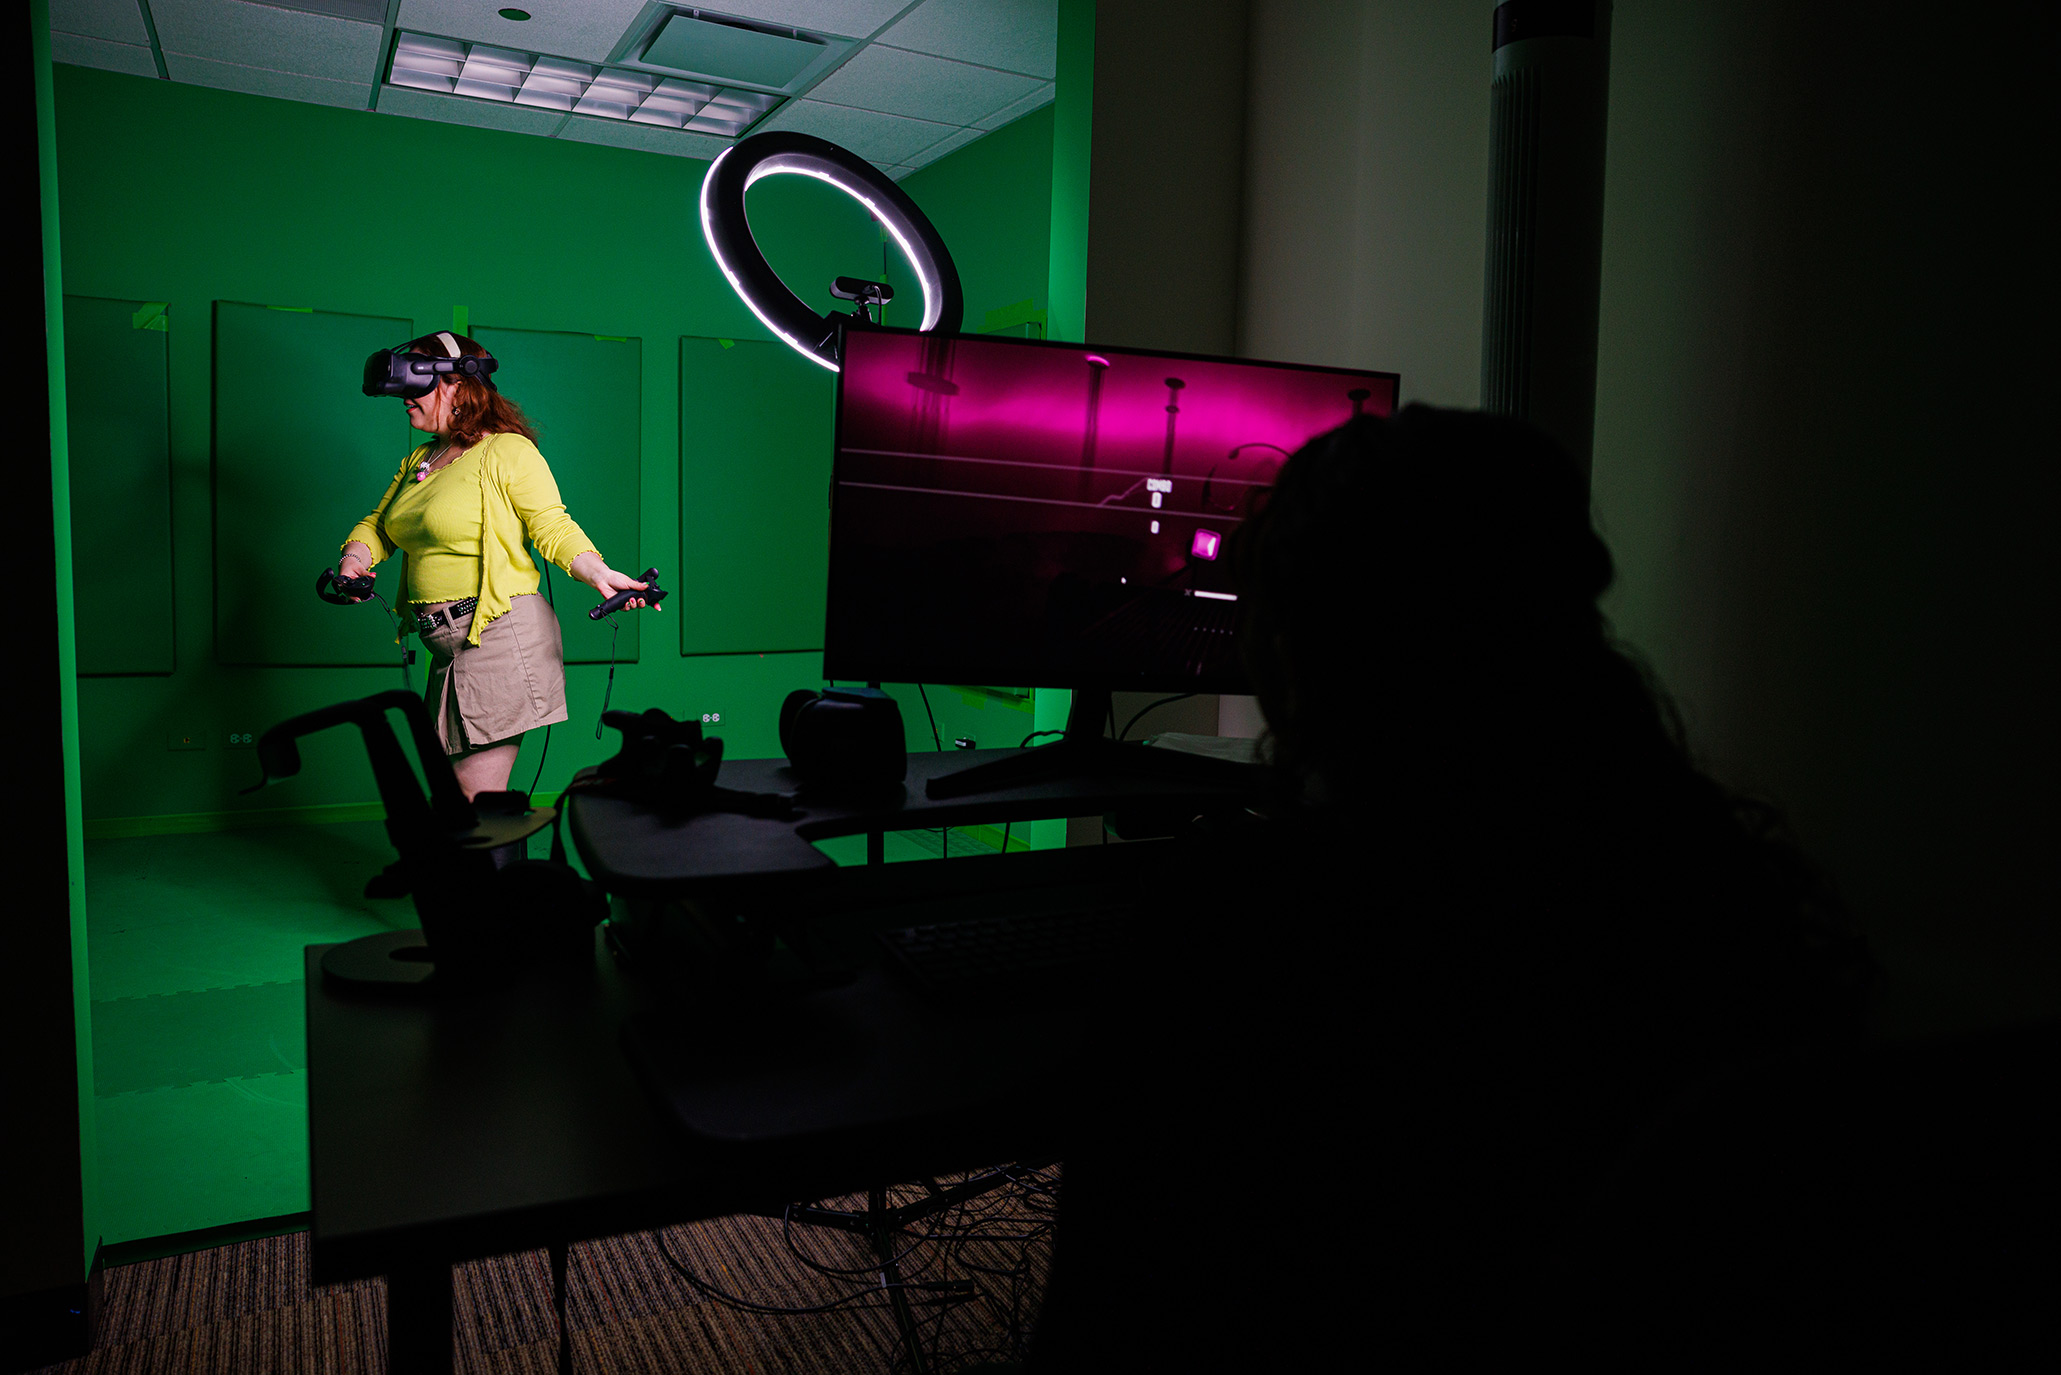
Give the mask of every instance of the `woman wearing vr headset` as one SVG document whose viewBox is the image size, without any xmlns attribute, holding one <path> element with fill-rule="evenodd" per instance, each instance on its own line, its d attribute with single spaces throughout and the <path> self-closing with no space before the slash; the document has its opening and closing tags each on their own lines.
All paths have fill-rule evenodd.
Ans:
<svg viewBox="0 0 2061 1375">
<path fill-rule="evenodd" d="M 336 572 L 345 579 L 361 576 L 398 551 L 403 556 L 402 626 L 413 625 L 431 656 L 426 693 L 428 710 L 466 796 L 506 789 L 524 732 L 568 719 L 560 625 L 540 591 L 540 573 L 527 545 L 603 596 L 648 586 L 610 568 L 567 511 L 528 420 L 489 380 L 498 364 L 479 343 L 445 330 L 368 358 L 364 392 L 403 398 L 410 425 L 430 438 L 409 453 L 374 511 L 350 530 Z"/>
</svg>

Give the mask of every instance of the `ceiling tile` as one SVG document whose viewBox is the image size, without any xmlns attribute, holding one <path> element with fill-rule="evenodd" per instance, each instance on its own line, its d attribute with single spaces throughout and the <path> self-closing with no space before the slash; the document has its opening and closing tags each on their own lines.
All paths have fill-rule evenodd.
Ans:
<svg viewBox="0 0 2061 1375">
<path fill-rule="evenodd" d="M 402 0 L 396 26 L 405 30 L 495 44 L 529 52 L 592 62 L 604 62 L 645 8 L 645 0 L 545 0 L 519 5 L 531 14 L 529 21 L 510 21 L 497 14 L 507 0 Z"/>
<path fill-rule="evenodd" d="M 599 119 L 574 115 L 557 136 L 570 140 L 706 160 L 711 160 L 731 145 L 732 141 L 653 125 L 608 119 Z"/>
<path fill-rule="evenodd" d="M 353 83 L 166 52 L 165 57 L 169 77 L 172 81 L 283 99 L 363 110 L 370 94 L 370 83 Z"/>
<path fill-rule="evenodd" d="M 798 98 L 789 102 L 758 127 L 760 131 L 785 130 L 811 134 L 837 144 L 880 166 L 896 164 L 932 145 L 954 130 L 936 123 Z"/>
<path fill-rule="evenodd" d="M 50 26 L 53 32 L 62 32 L 133 45 L 149 46 L 149 34 L 136 0 L 50 0 Z"/>
<path fill-rule="evenodd" d="M 919 153 L 904 159 L 904 164 L 912 169 L 921 168 L 983 136 L 984 131 L 975 129 L 960 129 Z"/>
<path fill-rule="evenodd" d="M 383 25 L 387 8 L 386 0 L 261 0 L 274 7 L 284 8 Z"/>
<path fill-rule="evenodd" d="M 1050 79 L 1056 76 L 1057 0 L 927 0 L 879 36 L 879 41 L 897 47 Z"/>
<path fill-rule="evenodd" d="M 792 27 L 828 35 L 868 38 L 906 8 L 910 0 L 720 0 L 705 13 Z"/>
<path fill-rule="evenodd" d="M 53 62 L 96 68 L 155 78 L 158 72 L 151 50 L 147 47 L 111 42 L 75 34 L 53 31 L 51 35 L 51 55 Z"/>
<path fill-rule="evenodd" d="M 568 116 L 557 111 L 435 94 L 386 84 L 381 87 L 377 107 L 379 112 L 471 126 L 547 136 L 556 132 Z"/>
<path fill-rule="evenodd" d="M 980 120 L 976 127 L 986 131 L 996 130 L 1051 102 L 1056 95 L 1056 83 L 1046 83 L 1036 91 Z"/>
<path fill-rule="evenodd" d="M 1035 78 L 876 45 L 870 45 L 809 91 L 811 99 L 960 126 L 974 124 L 1036 90 L 1041 83 Z"/>
<path fill-rule="evenodd" d="M 161 50 L 169 56 L 175 52 L 213 61 L 355 83 L 370 83 L 380 57 L 382 29 L 378 26 L 235 0 L 151 0 Z M 172 70 L 173 80 L 184 80 Z"/>
</svg>

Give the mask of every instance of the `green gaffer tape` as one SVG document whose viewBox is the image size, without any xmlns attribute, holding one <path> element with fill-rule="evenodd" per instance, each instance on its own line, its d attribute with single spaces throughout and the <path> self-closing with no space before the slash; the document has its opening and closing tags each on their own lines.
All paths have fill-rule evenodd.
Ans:
<svg viewBox="0 0 2061 1375">
<path fill-rule="evenodd" d="M 469 306 L 453 306 L 452 327 L 454 333 L 461 335 L 469 335 Z"/>
<path fill-rule="evenodd" d="M 604 336 L 596 334 L 592 336 L 597 342 L 629 342 L 628 336 Z"/>
<path fill-rule="evenodd" d="M 293 313 L 312 313 L 314 308 L 306 307 L 287 307 L 274 305 L 266 307 L 272 310 Z"/>
<path fill-rule="evenodd" d="M 132 315 L 132 328 L 162 332 L 167 330 L 167 318 L 168 303 L 160 302 L 144 302 Z"/>
<path fill-rule="evenodd" d="M 1046 320 L 1046 311 L 1035 308 L 1034 299 L 1026 299 L 1014 304 L 986 312 L 983 322 L 983 331 L 993 331 L 1027 323 L 1043 324 Z"/>
<path fill-rule="evenodd" d="M 726 338 L 719 338 L 717 341 L 722 348 L 727 350 L 734 347 L 734 341 Z"/>
</svg>

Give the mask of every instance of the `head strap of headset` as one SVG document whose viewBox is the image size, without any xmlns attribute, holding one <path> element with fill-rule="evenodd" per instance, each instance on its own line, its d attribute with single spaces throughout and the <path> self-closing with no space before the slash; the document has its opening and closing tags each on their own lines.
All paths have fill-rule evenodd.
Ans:
<svg viewBox="0 0 2061 1375">
<path fill-rule="evenodd" d="M 427 394 L 442 376 L 459 375 L 477 378 L 491 390 L 498 390 L 491 377 L 500 364 L 489 354 L 472 355 L 464 353 L 455 335 L 449 331 L 441 331 L 431 337 L 444 349 L 444 356 L 405 350 L 407 346 L 377 351 L 367 359 L 363 390 L 369 396 L 389 395 L 412 398 Z"/>
</svg>

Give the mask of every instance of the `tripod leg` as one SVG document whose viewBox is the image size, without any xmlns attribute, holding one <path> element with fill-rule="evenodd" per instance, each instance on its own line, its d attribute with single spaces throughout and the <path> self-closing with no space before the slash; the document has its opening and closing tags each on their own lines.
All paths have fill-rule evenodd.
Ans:
<svg viewBox="0 0 2061 1375">
<path fill-rule="evenodd" d="M 900 1275 L 894 1249 L 895 1233 L 888 1220 L 885 1187 L 875 1185 L 868 1192 L 868 1212 L 872 1225 L 872 1238 L 877 1254 L 883 1263 L 880 1272 L 884 1284 L 892 1286 L 888 1292 L 898 1331 L 909 1352 L 909 1366 L 915 1375 L 928 1375 L 929 1367 L 921 1345 L 920 1332 L 904 1291 L 900 1286 Z"/>
<path fill-rule="evenodd" d="M 395 1375 L 448 1375 L 454 1368 L 453 1319 L 453 1280 L 451 1263 L 433 1259 L 419 1264 L 394 1268 L 387 1277 L 388 1319 L 388 1370 Z"/>
<path fill-rule="evenodd" d="M 559 1375 L 572 1375 L 568 1293 L 568 1278 L 570 1242 L 551 1245 L 549 1251 L 559 1335 L 557 1366 Z"/>
</svg>

